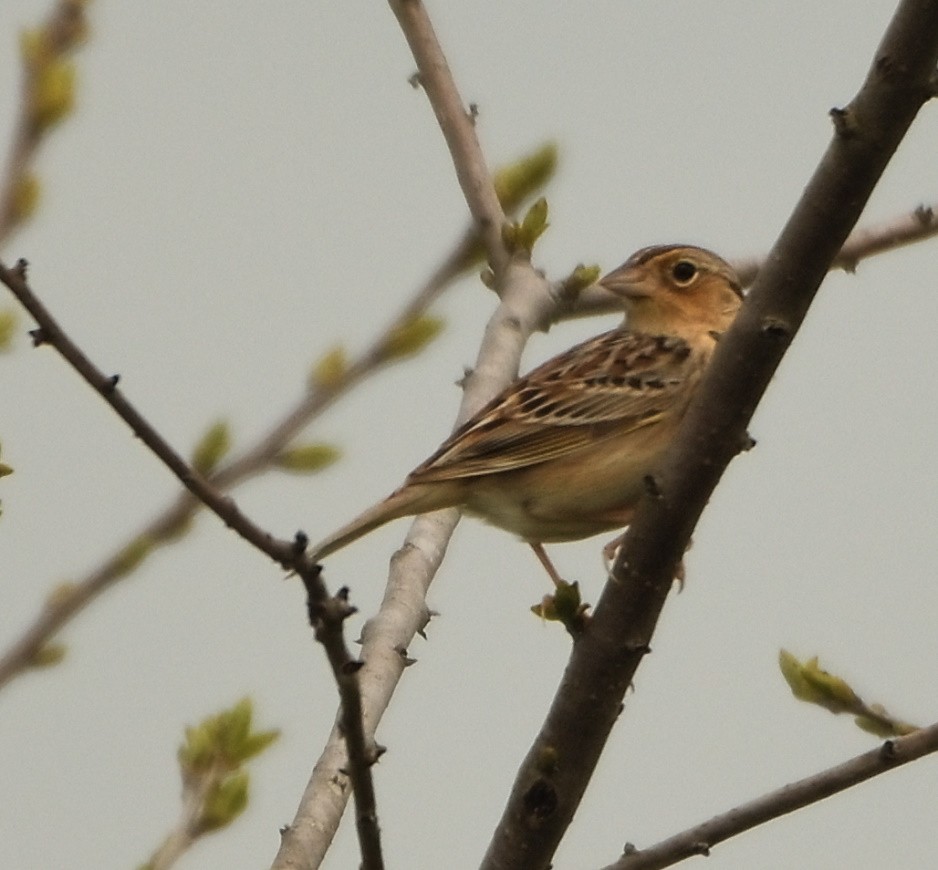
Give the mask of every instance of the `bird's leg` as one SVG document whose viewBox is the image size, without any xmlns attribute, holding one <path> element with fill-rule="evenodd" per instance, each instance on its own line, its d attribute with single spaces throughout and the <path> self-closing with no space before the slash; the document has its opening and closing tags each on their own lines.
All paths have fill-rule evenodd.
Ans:
<svg viewBox="0 0 938 870">
<path fill-rule="evenodd" d="M 624 532 L 604 546 L 602 552 L 604 563 L 606 567 L 607 575 L 611 572 L 612 563 L 625 538 Z"/>
<path fill-rule="evenodd" d="M 534 553 L 547 572 L 555 586 L 560 587 L 564 585 L 564 582 L 549 558 L 541 543 L 533 542 L 528 542 Z"/>
</svg>

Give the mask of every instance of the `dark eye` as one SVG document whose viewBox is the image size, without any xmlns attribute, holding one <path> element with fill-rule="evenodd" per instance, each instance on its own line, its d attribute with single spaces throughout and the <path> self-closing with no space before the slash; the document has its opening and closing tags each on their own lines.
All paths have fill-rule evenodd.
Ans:
<svg viewBox="0 0 938 870">
<path fill-rule="evenodd" d="M 681 285 L 687 285 L 695 278 L 698 272 L 697 266 L 692 262 L 688 260 L 679 260 L 672 268 L 672 275 L 675 281 Z"/>
</svg>

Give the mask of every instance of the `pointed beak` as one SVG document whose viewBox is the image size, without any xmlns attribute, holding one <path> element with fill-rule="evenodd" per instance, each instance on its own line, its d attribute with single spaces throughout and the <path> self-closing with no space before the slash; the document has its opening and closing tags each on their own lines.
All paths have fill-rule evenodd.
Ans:
<svg viewBox="0 0 938 870">
<path fill-rule="evenodd" d="M 651 295 L 644 285 L 643 276 L 643 270 L 627 263 L 609 273 L 597 283 L 601 286 L 620 297 L 630 300 L 645 298 Z"/>
</svg>

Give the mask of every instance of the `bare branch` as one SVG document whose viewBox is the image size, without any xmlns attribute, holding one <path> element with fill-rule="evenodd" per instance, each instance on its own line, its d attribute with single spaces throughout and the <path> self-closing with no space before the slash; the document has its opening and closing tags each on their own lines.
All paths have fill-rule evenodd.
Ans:
<svg viewBox="0 0 938 870">
<path fill-rule="evenodd" d="M 357 610 L 348 604 L 348 589 L 343 588 L 334 597 L 323 600 L 319 595 L 317 588 L 303 577 L 308 595 L 308 610 L 310 623 L 315 629 L 317 639 L 325 647 L 337 681 L 340 697 L 339 723 L 348 749 L 348 774 L 353 784 L 356 807 L 356 825 L 362 857 L 362 870 L 383 870 L 384 865 L 380 841 L 375 793 L 370 768 L 384 750 L 365 734 L 362 710 L 362 699 L 358 674 L 364 663 L 352 657 L 345 642 L 343 630 L 344 621 Z"/>
<path fill-rule="evenodd" d="M 388 365 L 387 355 L 383 352 L 390 334 L 418 316 L 460 275 L 473 263 L 479 240 L 470 227 L 425 283 L 363 352 L 355 359 L 329 385 L 314 385 L 252 446 L 219 467 L 208 480 L 216 490 L 226 490 L 269 469 L 275 457 L 314 419 L 359 384 Z M 202 503 L 188 492 L 183 492 L 83 578 L 58 589 L 29 626 L 0 656 L 0 689 L 30 668 L 59 630 L 103 592 L 124 578 L 147 556 L 178 539 L 187 528 Z"/>
<path fill-rule="evenodd" d="M 420 0 L 390 0 L 390 6 L 398 21 L 417 64 L 419 83 L 426 92 L 451 154 L 458 180 L 493 270 L 499 277 L 508 264 L 509 255 L 502 240 L 502 228 L 505 218 L 474 129 L 474 115 L 467 112 L 423 4 Z"/>
<path fill-rule="evenodd" d="M 831 263 L 829 268 L 855 272 L 862 261 L 922 241 L 928 240 L 938 235 L 938 202 L 930 205 L 920 205 L 912 210 L 882 222 L 857 228 L 849 235 L 840 251 Z M 622 303 L 602 287 L 594 286 L 580 293 L 572 309 L 561 309 L 558 313 L 560 319 L 577 318 L 619 312 Z M 731 263 L 739 276 L 744 287 L 750 287 L 767 258 L 762 256 L 731 259 Z"/>
<path fill-rule="evenodd" d="M 301 555 L 292 541 L 276 539 L 245 516 L 230 497 L 225 496 L 185 461 L 118 389 L 119 375 L 107 375 L 97 368 L 64 331 L 25 281 L 26 262 L 21 259 L 14 270 L 0 263 L 0 279 L 35 320 L 39 328 L 31 332 L 35 346 L 51 345 L 129 426 L 135 434 L 173 473 L 190 492 L 242 537 L 288 570 L 299 570 L 303 567 Z"/>
<path fill-rule="evenodd" d="M 721 340 L 710 367 L 655 481 L 656 496 L 646 495 L 635 516 L 588 629 L 578 640 L 548 716 L 522 765 L 482 866 L 488 870 L 546 867 L 574 815 L 609 734 L 620 713 L 626 691 L 644 655 L 679 562 L 699 516 L 729 461 L 744 446 L 746 425 L 830 265 L 849 234 L 880 175 L 930 92 L 929 83 L 938 59 L 938 4 L 924 0 L 903 0 L 888 29 L 863 86 L 850 106 L 837 112 L 834 138 L 765 264 L 733 326 Z"/>
<path fill-rule="evenodd" d="M 913 210 L 884 222 L 854 230 L 848 237 L 829 268 L 855 272 L 861 261 L 938 235 L 937 204 L 929 206 L 920 205 Z M 734 262 L 744 284 L 751 284 L 764 261 L 754 258 Z"/>
<path fill-rule="evenodd" d="M 558 302 L 544 278 L 535 273 L 526 255 L 508 254 L 502 239 L 503 215 L 470 119 L 465 110 L 422 3 L 417 0 L 390 0 L 417 61 L 420 83 L 424 86 L 446 138 L 463 192 L 492 266 L 501 301 L 487 325 L 474 370 L 464 381 L 464 394 L 455 425 L 460 425 L 517 376 L 522 350 L 531 333 L 546 326 Z M 393 558 L 384 600 L 378 614 L 363 629 L 363 720 L 370 740 L 406 666 L 406 649 L 427 620 L 425 597 L 460 515 L 452 508 L 416 518 L 401 549 Z M 337 829 L 348 797 L 337 775 L 344 764 L 340 732 L 335 727 L 311 775 L 294 819 L 284 833 L 272 870 L 319 867 Z"/>
<path fill-rule="evenodd" d="M 772 820 L 841 792 L 853 786 L 938 750 L 938 723 L 907 736 L 887 741 L 878 748 L 855 757 L 846 762 L 785 786 L 746 804 L 741 805 L 646 849 L 635 851 L 630 849 L 617 861 L 603 870 L 654 870 L 671 866 L 689 857 L 708 854 L 711 848 L 732 837 Z"/>
<path fill-rule="evenodd" d="M 304 555 L 307 537 L 299 531 L 293 540 L 277 539 L 243 514 L 232 498 L 223 494 L 184 460 L 117 388 L 119 377 L 104 375 L 76 345 L 30 288 L 26 280 L 26 262 L 21 260 L 13 270 L 0 263 L 0 280 L 37 322 L 38 328 L 32 332 L 35 345 L 51 345 L 107 403 L 195 497 L 238 534 L 287 570 L 294 571 L 301 577 L 308 594 L 310 619 L 316 628 L 316 635 L 326 650 L 343 702 L 343 734 L 350 760 L 349 769 L 357 804 L 364 808 L 362 816 L 375 822 L 360 824 L 365 867 L 381 870 L 380 847 L 375 847 L 376 816 L 370 766 L 374 753 L 367 753 L 361 719 L 361 704 L 358 678 L 345 642 L 342 627 L 350 612 L 345 590 L 334 598 L 330 596 L 321 578 L 321 569 Z"/>
</svg>

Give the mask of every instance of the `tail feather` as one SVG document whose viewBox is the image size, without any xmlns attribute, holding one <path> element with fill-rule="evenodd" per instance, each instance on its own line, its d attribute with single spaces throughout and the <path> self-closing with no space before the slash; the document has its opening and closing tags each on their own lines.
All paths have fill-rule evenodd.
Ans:
<svg viewBox="0 0 938 870">
<path fill-rule="evenodd" d="M 319 561 L 379 527 L 392 520 L 455 505 L 460 501 L 456 497 L 455 487 L 442 486 L 438 484 L 428 485 L 406 485 L 384 500 L 372 506 L 350 522 L 318 543 L 308 552 L 313 561 Z"/>
</svg>

